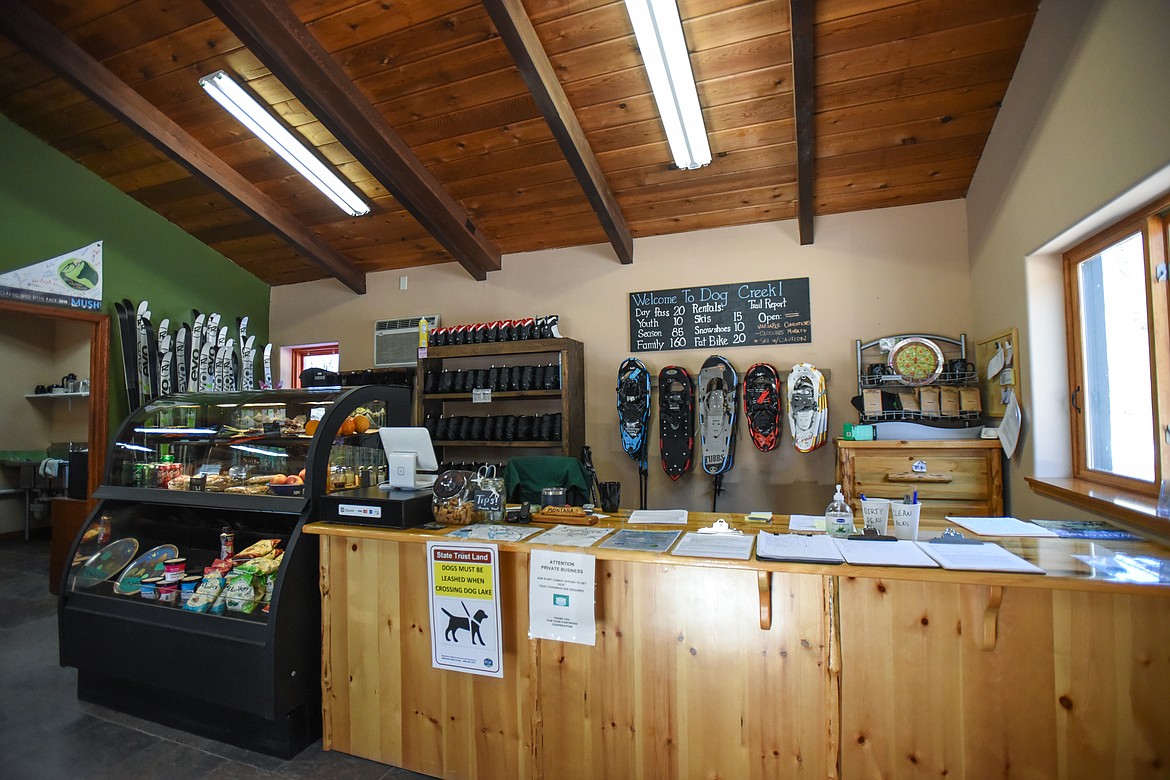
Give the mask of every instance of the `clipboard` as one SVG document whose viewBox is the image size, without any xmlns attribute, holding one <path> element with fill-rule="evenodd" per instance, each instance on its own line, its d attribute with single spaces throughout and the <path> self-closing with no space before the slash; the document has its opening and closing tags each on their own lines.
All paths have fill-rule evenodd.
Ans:
<svg viewBox="0 0 1170 780">
<path fill-rule="evenodd" d="M 848 540 L 859 541 L 874 541 L 889 542 L 898 541 L 896 536 L 879 534 L 876 529 L 867 527 L 863 529 L 861 533 L 857 534 L 853 534 L 846 537 Z"/>
<path fill-rule="evenodd" d="M 965 537 L 962 533 L 950 528 L 944 530 L 942 535 L 932 539 L 926 540 L 925 543 L 932 544 L 952 544 L 975 545 L 984 544 L 980 540 Z"/>
</svg>

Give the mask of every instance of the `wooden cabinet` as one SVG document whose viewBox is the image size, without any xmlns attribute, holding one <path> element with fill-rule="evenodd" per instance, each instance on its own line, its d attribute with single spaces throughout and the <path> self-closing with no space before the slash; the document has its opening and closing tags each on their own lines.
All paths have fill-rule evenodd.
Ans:
<svg viewBox="0 0 1170 780">
<path fill-rule="evenodd" d="M 555 338 L 433 347 L 428 348 L 426 357 L 418 360 L 414 417 L 416 424 L 427 426 L 442 461 L 463 460 L 506 460 L 506 451 L 531 450 L 579 457 L 584 443 L 583 343 L 568 338 Z M 531 367 L 533 380 L 523 381 L 524 369 Z"/>
<path fill-rule="evenodd" d="M 856 514 L 860 516 L 859 496 L 895 499 L 916 491 L 922 505 L 922 518 L 941 520 L 947 515 L 970 516 L 1000 516 L 1004 512 L 1001 446 L 998 440 L 963 439 L 959 440 L 887 441 L 838 441 L 837 479 Z M 915 463 L 925 464 L 925 470 L 915 471 Z"/>
</svg>

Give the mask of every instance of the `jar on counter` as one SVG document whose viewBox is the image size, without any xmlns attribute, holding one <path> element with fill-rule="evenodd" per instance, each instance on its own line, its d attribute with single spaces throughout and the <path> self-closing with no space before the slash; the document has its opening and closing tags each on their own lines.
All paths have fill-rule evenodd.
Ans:
<svg viewBox="0 0 1170 780">
<path fill-rule="evenodd" d="M 476 518 L 473 475 L 470 471 L 450 470 L 439 475 L 433 487 L 432 509 L 435 522 L 453 525 L 466 525 L 472 523 Z"/>
<path fill-rule="evenodd" d="M 474 496 L 476 511 L 476 521 L 496 523 L 503 522 L 505 518 L 505 481 L 502 477 L 486 476 L 480 476 L 476 481 Z"/>
</svg>

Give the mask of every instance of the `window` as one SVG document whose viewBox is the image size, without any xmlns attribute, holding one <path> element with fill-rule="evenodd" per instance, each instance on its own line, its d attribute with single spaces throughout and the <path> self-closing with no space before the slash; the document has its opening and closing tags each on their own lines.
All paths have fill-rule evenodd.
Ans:
<svg viewBox="0 0 1170 780">
<path fill-rule="evenodd" d="M 300 376 L 304 370 L 312 368 L 320 368 L 332 372 L 339 372 L 339 348 L 337 343 L 331 343 L 291 348 L 292 367 L 291 382 L 294 387 L 301 387 Z"/>
<path fill-rule="evenodd" d="M 1170 196 L 1102 231 L 1064 255 L 1074 478 L 1155 494 L 1162 478 L 1168 453 L 1167 434 L 1170 416 L 1170 324 L 1167 319 L 1167 224 L 1170 220 Z"/>
</svg>

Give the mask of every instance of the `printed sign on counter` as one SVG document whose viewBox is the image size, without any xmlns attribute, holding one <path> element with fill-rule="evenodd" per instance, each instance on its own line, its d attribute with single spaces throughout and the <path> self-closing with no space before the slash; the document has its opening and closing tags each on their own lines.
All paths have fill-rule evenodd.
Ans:
<svg viewBox="0 0 1170 780">
<path fill-rule="evenodd" d="M 629 293 L 630 352 L 641 352 L 701 348 L 706 349 L 758 345 L 811 343 L 811 316 L 809 281 L 807 277 Z"/>
<path fill-rule="evenodd" d="M 496 545 L 431 541 L 427 543 L 432 661 L 432 667 L 499 678 L 503 676 L 502 659 L 502 633 L 499 597 L 499 551 Z"/>
<path fill-rule="evenodd" d="M 529 639 L 546 639 L 594 646 L 596 642 L 595 601 L 595 582 L 596 558 L 588 554 L 533 549 L 530 554 L 529 611 L 530 618 Z"/>
</svg>

